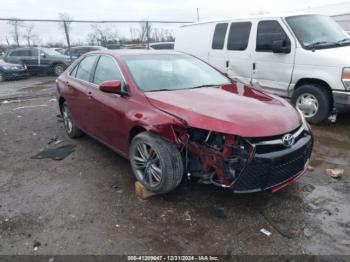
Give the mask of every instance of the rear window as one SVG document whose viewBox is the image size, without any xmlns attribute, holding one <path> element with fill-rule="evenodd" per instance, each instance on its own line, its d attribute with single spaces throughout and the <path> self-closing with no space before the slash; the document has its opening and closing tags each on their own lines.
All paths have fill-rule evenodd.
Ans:
<svg viewBox="0 0 350 262">
<path fill-rule="evenodd" d="M 212 45 L 212 49 L 223 49 L 224 45 L 227 28 L 228 27 L 228 23 L 221 23 L 216 25 L 213 38 Z"/>
<path fill-rule="evenodd" d="M 251 23 L 249 22 L 240 22 L 236 23 L 232 23 L 230 27 L 228 39 L 227 48 L 229 50 L 233 50 L 242 51 L 246 49 L 248 45 L 249 38 L 251 29 Z"/>
</svg>

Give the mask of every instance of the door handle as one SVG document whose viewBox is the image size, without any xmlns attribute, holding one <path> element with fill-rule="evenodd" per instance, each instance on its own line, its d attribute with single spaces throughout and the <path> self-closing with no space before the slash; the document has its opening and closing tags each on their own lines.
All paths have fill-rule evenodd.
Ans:
<svg viewBox="0 0 350 262">
<path fill-rule="evenodd" d="M 252 65 L 254 71 L 255 69 L 256 71 L 256 65 L 255 61 Z"/>
<path fill-rule="evenodd" d="M 226 68 L 229 68 L 230 64 L 230 63 L 227 59 L 226 64 Z"/>
<path fill-rule="evenodd" d="M 92 93 L 90 90 L 88 93 L 88 99 L 91 100 L 93 98 Z"/>
</svg>

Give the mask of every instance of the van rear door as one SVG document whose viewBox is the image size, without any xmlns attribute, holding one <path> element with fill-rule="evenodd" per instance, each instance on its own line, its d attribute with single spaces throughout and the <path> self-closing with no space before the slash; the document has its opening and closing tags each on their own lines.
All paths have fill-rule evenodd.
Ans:
<svg viewBox="0 0 350 262">
<path fill-rule="evenodd" d="M 283 96 L 288 96 L 288 89 L 291 81 L 294 68 L 295 52 L 295 42 L 293 37 L 287 29 L 285 25 L 279 21 L 275 20 L 262 20 L 257 22 L 257 30 L 254 50 L 252 52 L 252 82 L 253 86 L 260 87 L 272 93 Z M 276 49 L 276 46 L 281 47 Z"/>
</svg>

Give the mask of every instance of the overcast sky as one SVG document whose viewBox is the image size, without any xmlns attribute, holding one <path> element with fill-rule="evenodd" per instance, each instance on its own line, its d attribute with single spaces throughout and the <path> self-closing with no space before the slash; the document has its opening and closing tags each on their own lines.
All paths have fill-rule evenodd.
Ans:
<svg viewBox="0 0 350 262">
<path fill-rule="evenodd" d="M 58 13 L 68 13 L 73 19 L 114 20 L 141 20 L 145 19 L 154 20 L 177 20 L 196 21 L 196 8 L 199 8 L 200 18 L 202 20 L 251 15 L 264 12 L 264 13 L 287 12 L 297 10 L 306 10 L 311 7 L 330 4 L 345 2 L 344 0 L 293 0 L 289 1 L 281 0 L 214 0 L 175 0 L 171 1 L 161 0 L 53 0 L 1 0 L 0 9 L 0 17 L 5 18 L 11 17 L 22 18 L 27 18 L 54 19 L 58 18 Z M 53 24 L 40 25 L 35 23 L 35 33 L 49 41 L 57 40 L 58 34 L 61 34 L 57 25 Z M 83 26 L 75 26 L 73 30 L 76 39 L 82 40 L 86 35 L 90 29 L 90 25 Z M 4 43 L 4 36 L 9 34 L 9 28 L 6 22 L 0 22 L 0 42 Z M 126 35 L 128 31 L 125 26 L 114 26 L 121 36 Z"/>
</svg>

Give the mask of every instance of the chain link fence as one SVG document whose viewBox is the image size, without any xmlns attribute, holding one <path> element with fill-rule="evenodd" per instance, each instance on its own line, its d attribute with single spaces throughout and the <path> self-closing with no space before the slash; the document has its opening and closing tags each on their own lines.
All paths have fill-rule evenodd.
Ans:
<svg viewBox="0 0 350 262">
<path fill-rule="evenodd" d="M 85 46 L 89 45 L 98 46 L 102 46 L 110 49 L 129 48 L 148 48 L 151 43 L 158 42 L 173 42 L 175 29 L 184 24 L 191 23 L 191 21 L 112 21 L 75 20 L 63 16 L 62 19 L 43 20 L 39 19 L 18 19 L 0 18 L 0 52 L 6 52 L 7 50 L 19 47 L 28 47 L 38 46 L 62 49 L 69 49 L 75 46 Z"/>
</svg>

